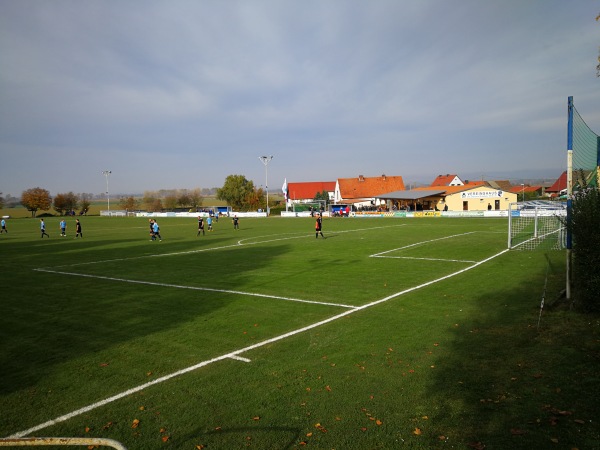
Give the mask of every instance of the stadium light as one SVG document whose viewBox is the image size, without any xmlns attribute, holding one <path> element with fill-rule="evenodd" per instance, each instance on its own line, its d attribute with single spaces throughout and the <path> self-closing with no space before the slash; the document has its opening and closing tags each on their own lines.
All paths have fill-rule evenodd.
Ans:
<svg viewBox="0 0 600 450">
<path fill-rule="evenodd" d="M 271 156 L 260 156 L 259 158 L 261 161 L 265 166 L 265 173 L 266 179 L 265 183 L 266 193 L 266 213 L 267 217 L 269 216 L 269 212 L 268 191 L 268 164 L 273 158 L 272 154 Z"/>
<path fill-rule="evenodd" d="M 108 178 L 111 173 L 113 173 L 109 170 L 106 170 L 101 172 L 103 173 L 103 174 L 106 178 L 106 189 L 107 203 L 107 207 L 109 213 L 110 211 L 110 206 L 109 189 Z"/>
</svg>

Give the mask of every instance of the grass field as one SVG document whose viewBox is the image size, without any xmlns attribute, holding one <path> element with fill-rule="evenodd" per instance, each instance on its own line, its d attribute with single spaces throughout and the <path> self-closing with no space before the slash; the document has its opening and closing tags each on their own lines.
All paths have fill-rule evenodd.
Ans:
<svg viewBox="0 0 600 450">
<path fill-rule="evenodd" d="M 507 219 L 324 219 L 324 239 L 315 239 L 312 219 L 242 219 L 237 232 L 225 218 L 214 225 L 215 231 L 197 238 L 195 219 L 159 218 L 163 242 L 150 242 L 147 218 L 83 217 L 83 239 L 74 239 L 74 219 L 68 219 L 67 238 L 59 237 L 58 218 L 46 218 L 50 238 L 40 239 L 38 219 L 8 220 L 9 234 L 0 235 L 2 314 L 0 333 L 0 436 L 81 436 L 113 438 L 131 449 L 228 449 L 243 448 L 274 449 L 477 448 L 481 449 L 600 448 L 600 430 L 598 421 L 600 333 L 599 319 L 556 308 L 539 315 L 542 296 L 552 301 L 564 285 L 564 252 L 505 252 Z"/>
</svg>

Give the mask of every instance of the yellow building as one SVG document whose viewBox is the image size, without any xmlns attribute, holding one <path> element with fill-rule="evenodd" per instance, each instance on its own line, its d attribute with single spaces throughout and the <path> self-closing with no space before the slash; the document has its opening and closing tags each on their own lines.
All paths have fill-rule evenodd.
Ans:
<svg viewBox="0 0 600 450">
<path fill-rule="evenodd" d="M 432 195 L 427 203 L 440 211 L 498 211 L 507 210 L 510 203 L 517 202 L 518 196 L 517 194 L 497 189 L 481 184 L 468 184 L 460 186 L 433 186 L 418 188 L 414 190 L 425 191 L 431 190 L 436 192 L 437 195 Z M 445 192 L 437 194 L 441 189 Z"/>
</svg>

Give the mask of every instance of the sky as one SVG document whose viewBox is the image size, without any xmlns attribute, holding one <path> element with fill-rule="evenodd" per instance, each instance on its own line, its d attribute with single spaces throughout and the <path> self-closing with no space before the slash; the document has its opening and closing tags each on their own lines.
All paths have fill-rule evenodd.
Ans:
<svg viewBox="0 0 600 450">
<path fill-rule="evenodd" d="M 284 182 L 328 181 L 359 176 L 402 176 L 406 185 L 431 182 L 439 174 L 457 174 L 463 179 L 557 178 L 566 167 L 567 97 L 573 96 L 577 110 L 592 129 L 600 135 L 600 80 L 595 73 L 600 43 L 600 2 L 585 0 L 370 0 L 169 0 L 0 0 L 0 193 L 19 197 L 23 190 L 38 186 L 56 193 L 105 193 L 107 180 L 110 194 L 132 194 L 155 190 L 221 187 L 228 175 L 243 175 L 257 186 L 279 191 Z M 274 156 L 266 167 L 258 157 Z"/>
</svg>

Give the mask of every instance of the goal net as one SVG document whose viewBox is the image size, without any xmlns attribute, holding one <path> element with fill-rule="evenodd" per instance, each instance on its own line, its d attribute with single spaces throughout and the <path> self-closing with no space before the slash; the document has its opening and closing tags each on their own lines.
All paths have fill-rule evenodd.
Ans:
<svg viewBox="0 0 600 450">
<path fill-rule="evenodd" d="M 567 205 L 563 202 L 537 200 L 509 204 L 508 216 L 508 245 L 509 249 L 528 250 L 540 249 L 545 250 L 557 250 L 564 249 L 566 245 L 566 227 Z"/>
</svg>

